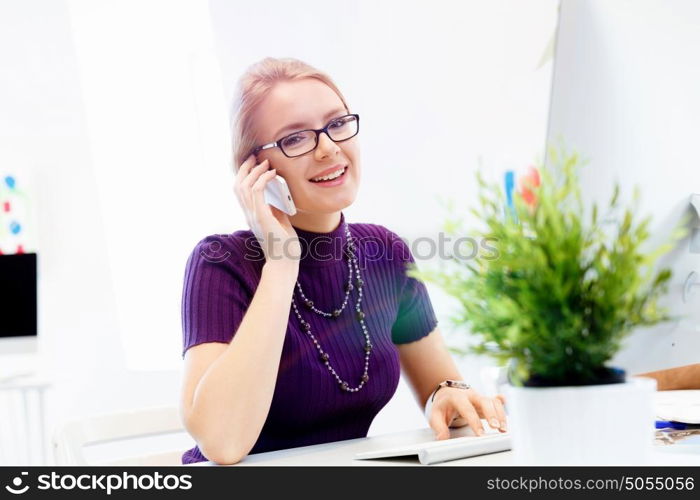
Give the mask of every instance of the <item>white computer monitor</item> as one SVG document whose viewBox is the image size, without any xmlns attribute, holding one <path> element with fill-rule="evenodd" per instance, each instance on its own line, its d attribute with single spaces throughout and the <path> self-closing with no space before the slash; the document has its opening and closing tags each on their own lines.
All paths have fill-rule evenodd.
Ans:
<svg viewBox="0 0 700 500">
<path fill-rule="evenodd" d="M 654 245 L 665 238 L 683 215 L 692 213 L 689 201 L 693 193 L 700 193 L 700 162 L 697 157 L 700 132 L 700 2 L 693 0 L 562 0 L 556 45 L 548 135 L 548 144 L 554 144 L 561 139 L 591 160 L 581 171 L 583 194 L 587 200 L 606 200 L 616 180 L 628 196 L 636 184 L 641 188 L 640 212 L 653 215 L 652 232 Z M 635 331 L 613 363 L 635 373 L 700 362 L 700 292 L 683 299 L 684 285 L 691 273 L 700 271 L 700 253 L 694 253 L 687 238 L 661 263 L 670 267 L 674 274 L 665 303 L 678 319 L 656 327 Z M 695 214 L 692 225 L 698 225 L 700 221 Z M 700 239 L 697 228 L 690 233 Z"/>
</svg>

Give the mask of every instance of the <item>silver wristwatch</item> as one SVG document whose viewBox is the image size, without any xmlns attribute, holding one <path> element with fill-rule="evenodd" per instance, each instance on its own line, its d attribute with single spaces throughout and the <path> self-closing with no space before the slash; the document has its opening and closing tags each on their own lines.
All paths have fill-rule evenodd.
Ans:
<svg viewBox="0 0 700 500">
<path fill-rule="evenodd" d="M 445 380 L 439 384 L 433 393 L 431 398 L 431 402 L 434 401 L 435 395 L 440 388 L 445 387 L 449 387 L 461 389 L 470 389 L 470 385 L 462 381 L 449 380 Z"/>
</svg>

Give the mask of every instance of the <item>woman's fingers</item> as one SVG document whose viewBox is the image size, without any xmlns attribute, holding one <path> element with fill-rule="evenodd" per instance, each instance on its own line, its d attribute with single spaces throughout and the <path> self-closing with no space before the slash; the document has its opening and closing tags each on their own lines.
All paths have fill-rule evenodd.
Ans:
<svg viewBox="0 0 700 500">
<path fill-rule="evenodd" d="M 495 407 L 498 418 L 500 422 L 500 429 L 503 433 L 507 431 L 507 418 L 502 400 L 496 396 L 493 400 L 494 407 Z"/>
<path fill-rule="evenodd" d="M 244 176 L 242 171 L 238 171 L 241 178 L 237 176 L 235 189 L 239 198 L 243 203 L 245 208 L 250 209 L 252 202 L 252 196 L 251 192 L 252 186 L 257 180 L 262 173 L 268 171 L 269 167 L 269 160 L 265 160 L 261 163 L 250 167 L 245 171 L 247 172 Z"/>
<path fill-rule="evenodd" d="M 471 401 L 478 411 L 481 417 L 487 420 L 491 428 L 500 430 L 504 433 L 507 429 L 507 421 L 504 405 L 505 398 L 501 395 L 492 398 L 484 396 L 476 395 L 478 396 Z"/>
<path fill-rule="evenodd" d="M 473 405 L 465 398 L 455 398 L 454 401 L 460 416 L 464 418 L 477 436 L 480 436 L 484 434 L 484 430 L 479 416 Z"/>
<path fill-rule="evenodd" d="M 256 157 L 251 154 L 239 167 L 236 176 L 237 183 L 240 184 L 243 179 L 247 176 L 251 168 L 253 168 L 256 164 Z"/>
<path fill-rule="evenodd" d="M 234 186 L 234 191 L 236 195 L 242 203 L 244 198 L 242 189 L 243 183 L 245 179 L 248 175 L 250 171 L 255 165 L 256 160 L 254 155 L 250 155 L 245 161 L 245 162 L 240 165 L 235 177 Z"/>
<path fill-rule="evenodd" d="M 269 160 L 264 160 L 263 162 L 250 169 L 248 175 L 242 180 L 241 185 L 244 191 L 251 189 L 261 175 L 269 171 Z"/>
<path fill-rule="evenodd" d="M 255 211 L 252 187 L 257 180 L 269 167 L 269 162 L 266 160 L 255 166 L 255 158 L 252 154 L 241 166 L 236 177 L 236 181 L 234 187 L 234 191 L 244 212 L 247 221 L 254 233 L 260 234 L 259 221 L 255 219 L 254 211 Z"/>
<path fill-rule="evenodd" d="M 252 197 L 252 210 L 254 218 L 255 218 L 265 225 L 266 219 L 269 217 L 273 217 L 268 204 L 264 201 L 264 192 L 266 184 L 276 176 L 276 170 L 272 169 L 260 174 L 257 179 L 251 187 Z"/>
<path fill-rule="evenodd" d="M 440 408 L 433 406 L 430 417 L 429 422 L 430 427 L 434 430 L 436 440 L 448 439 L 450 435 L 448 425 L 446 421 L 447 416 L 444 410 Z"/>
<path fill-rule="evenodd" d="M 501 428 L 501 420 L 496 409 L 495 404 L 497 400 L 487 397 L 481 397 L 478 404 L 481 410 L 482 417 L 486 419 L 492 429 L 497 429 Z"/>
</svg>

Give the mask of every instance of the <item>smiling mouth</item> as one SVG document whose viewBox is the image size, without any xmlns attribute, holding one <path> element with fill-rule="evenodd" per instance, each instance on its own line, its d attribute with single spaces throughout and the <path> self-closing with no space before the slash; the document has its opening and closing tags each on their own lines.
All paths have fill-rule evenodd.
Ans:
<svg viewBox="0 0 700 500">
<path fill-rule="evenodd" d="M 337 179 L 343 176 L 346 172 L 349 167 L 345 166 L 337 171 L 322 177 L 317 178 L 313 179 L 310 179 L 310 182 L 316 183 L 320 183 L 329 182 Z"/>
</svg>

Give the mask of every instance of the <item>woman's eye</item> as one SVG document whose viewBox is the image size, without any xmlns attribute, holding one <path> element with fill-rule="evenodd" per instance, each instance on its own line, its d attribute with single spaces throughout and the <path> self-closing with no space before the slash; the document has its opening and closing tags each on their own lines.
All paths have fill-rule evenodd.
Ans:
<svg viewBox="0 0 700 500">
<path fill-rule="evenodd" d="M 287 146 L 293 146 L 299 143 L 303 138 L 302 136 L 296 135 L 295 136 L 291 136 L 285 139 L 284 140 L 284 145 Z"/>
<path fill-rule="evenodd" d="M 341 119 L 333 121 L 329 124 L 329 128 L 338 128 L 344 126 L 347 122 L 347 120 L 345 119 Z"/>
</svg>

